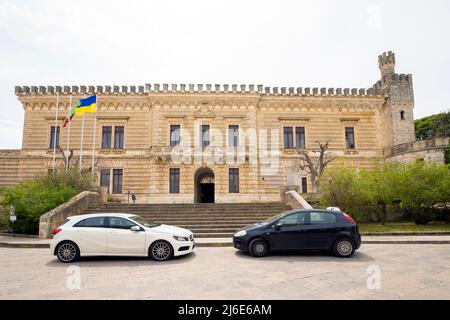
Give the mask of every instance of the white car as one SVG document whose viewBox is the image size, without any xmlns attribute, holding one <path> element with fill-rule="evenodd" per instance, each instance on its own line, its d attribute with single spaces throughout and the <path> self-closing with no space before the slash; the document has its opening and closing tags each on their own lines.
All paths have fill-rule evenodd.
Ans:
<svg viewBox="0 0 450 320">
<path fill-rule="evenodd" d="M 90 214 L 68 217 L 65 223 L 54 231 L 50 246 L 51 254 L 56 255 L 61 262 L 69 263 L 75 261 L 81 256 L 148 256 L 158 261 L 165 261 L 174 256 L 189 254 L 194 250 L 195 244 L 193 233 L 189 230 L 173 226 L 154 223 L 137 215 L 113 213 L 109 214 Z"/>
</svg>

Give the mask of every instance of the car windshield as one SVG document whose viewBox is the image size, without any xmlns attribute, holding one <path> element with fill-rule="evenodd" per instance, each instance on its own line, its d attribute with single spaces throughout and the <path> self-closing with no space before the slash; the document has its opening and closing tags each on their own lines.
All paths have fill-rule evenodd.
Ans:
<svg viewBox="0 0 450 320">
<path fill-rule="evenodd" d="M 288 213 L 288 211 L 284 212 L 283 212 L 272 217 L 262 222 L 261 224 L 269 224 L 280 218 Z"/>
<path fill-rule="evenodd" d="M 160 226 L 160 224 L 152 222 L 152 221 L 146 219 L 139 216 L 132 216 L 134 217 L 130 217 L 130 219 L 144 226 L 144 227 L 151 228 L 155 227 Z"/>
</svg>

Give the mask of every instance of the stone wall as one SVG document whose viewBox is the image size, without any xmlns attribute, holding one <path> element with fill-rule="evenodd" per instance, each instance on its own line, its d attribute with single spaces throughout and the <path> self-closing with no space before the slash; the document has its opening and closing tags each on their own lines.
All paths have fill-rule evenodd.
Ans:
<svg viewBox="0 0 450 320">
<path fill-rule="evenodd" d="M 99 193 L 87 191 L 84 191 L 71 199 L 67 202 L 50 211 L 46 213 L 40 217 L 39 228 L 39 238 L 45 239 L 50 237 L 52 232 L 59 226 L 64 222 L 67 217 L 80 214 L 88 208 L 96 206 L 101 202 Z"/>
<path fill-rule="evenodd" d="M 402 163 L 410 162 L 416 160 L 421 160 L 425 161 L 429 163 L 444 164 L 445 160 L 445 151 L 449 146 L 450 138 L 439 138 L 435 139 L 430 139 L 421 141 L 417 141 L 405 144 L 397 145 L 392 148 L 385 150 L 385 153 L 387 161 L 404 162 Z"/>
<path fill-rule="evenodd" d="M 0 150 L 0 188 L 12 186 L 20 182 L 19 174 L 20 150 Z"/>
<path fill-rule="evenodd" d="M 287 192 L 284 195 L 284 201 L 287 205 L 291 206 L 292 209 L 313 209 L 313 207 L 301 196 L 296 191 L 292 190 Z"/>
</svg>

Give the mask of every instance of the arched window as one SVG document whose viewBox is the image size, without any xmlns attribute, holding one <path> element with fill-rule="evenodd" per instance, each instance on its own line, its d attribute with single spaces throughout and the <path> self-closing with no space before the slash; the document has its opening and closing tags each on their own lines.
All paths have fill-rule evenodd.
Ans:
<svg viewBox="0 0 450 320">
<path fill-rule="evenodd" d="M 405 111 L 400 111 L 400 116 L 401 120 L 405 120 Z"/>
</svg>

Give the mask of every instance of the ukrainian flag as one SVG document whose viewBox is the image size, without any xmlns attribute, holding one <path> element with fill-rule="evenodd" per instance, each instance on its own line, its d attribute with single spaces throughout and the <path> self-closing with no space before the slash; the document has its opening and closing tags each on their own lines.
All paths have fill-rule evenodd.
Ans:
<svg viewBox="0 0 450 320">
<path fill-rule="evenodd" d="M 84 99 L 82 99 L 77 103 L 74 106 L 74 114 L 78 116 L 80 116 L 84 114 L 85 113 L 95 113 L 96 111 L 96 103 L 97 99 L 96 95 L 92 96 Z"/>
</svg>

